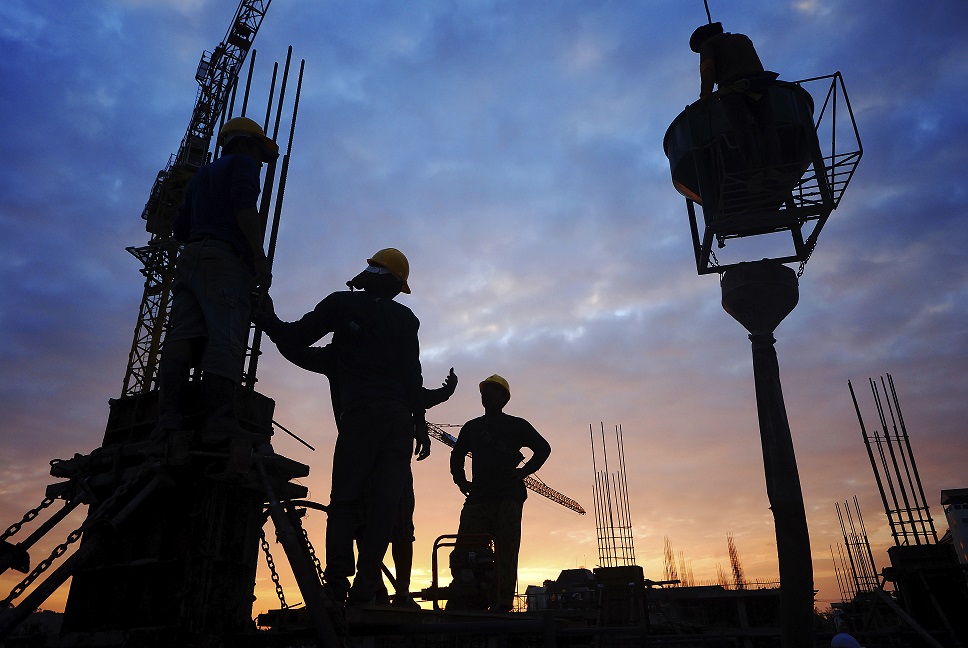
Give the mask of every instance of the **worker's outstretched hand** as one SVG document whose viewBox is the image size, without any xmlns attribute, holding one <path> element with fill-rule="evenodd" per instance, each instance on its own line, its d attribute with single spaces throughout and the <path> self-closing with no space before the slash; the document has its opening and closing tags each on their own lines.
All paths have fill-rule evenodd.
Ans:
<svg viewBox="0 0 968 648">
<path fill-rule="evenodd" d="M 417 461 L 421 461 L 429 456 L 431 451 L 428 429 L 426 421 L 422 419 L 417 419 L 414 430 L 415 446 L 414 454 L 417 458 Z"/>
<path fill-rule="evenodd" d="M 253 321 L 259 322 L 262 319 L 276 315 L 275 314 L 274 307 L 274 303 L 269 293 L 265 292 L 258 296 L 253 308 L 252 317 Z"/>
<path fill-rule="evenodd" d="M 252 292 L 261 294 L 267 292 L 271 285 L 272 281 L 271 265 L 269 261 L 260 249 L 254 260 L 255 268 L 255 275 L 251 282 L 251 288 Z"/>
<path fill-rule="evenodd" d="M 458 379 L 452 366 L 448 375 L 442 384 L 442 388 L 446 389 L 448 394 L 452 395 L 456 389 L 458 383 Z"/>
<path fill-rule="evenodd" d="M 265 293 L 269 288 L 272 282 L 272 274 L 268 271 L 258 273 L 252 280 L 251 285 L 252 291 L 256 293 Z"/>
</svg>

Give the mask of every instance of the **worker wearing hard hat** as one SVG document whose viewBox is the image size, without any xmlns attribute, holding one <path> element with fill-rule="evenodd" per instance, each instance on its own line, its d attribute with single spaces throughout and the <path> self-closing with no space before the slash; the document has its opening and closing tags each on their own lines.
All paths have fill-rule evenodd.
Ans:
<svg viewBox="0 0 968 648">
<path fill-rule="evenodd" d="M 262 229 L 256 202 L 261 191 L 260 170 L 263 163 L 278 156 L 278 147 L 253 120 L 243 117 L 227 120 L 220 130 L 217 141 L 222 148 L 222 156 L 196 171 L 187 188 L 183 202 L 173 224 L 173 235 L 184 247 L 177 260 L 174 282 L 170 325 L 166 335 L 159 368 L 160 408 L 156 437 L 183 426 L 183 401 L 193 357 L 201 356 L 197 366 L 203 373 L 203 396 L 206 415 L 202 436 L 204 441 L 214 442 L 245 435 L 240 429 L 234 412 L 235 388 L 241 380 L 250 318 L 250 295 L 254 289 L 266 289 L 271 281 L 270 267 L 262 247 Z"/>
<path fill-rule="evenodd" d="M 744 34 L 724 32 L 720 22 L 699 26 L 690 37 L 690 49 L 700 55 L 700 100 L 711 98 L 714 85 L 718 87 L 720 99 L 731 124 L 739 139 L 740 149 L 749 164 L 759 166 L 772 165 L 780 162 L 779 144 L 775 130 L 772 104 L 767 91 L 768 86 L 776 81 L 779 74 L 765 70 L 751 40 Z M 757 126 L 761 137 L 757 138 L 750 126 L 751 117 Z"/>
<path fill-rule="evenodd" d="M 391 604 L 395 607 L 419 609 L 419 605 L 410 595 L 413 558 L 415 497 L 413 486 L 412 471 L 408 471 L 408 480 L 402 491 L 390 541 L 390 552 L 393 560 L 395 592 Z M 291 346 L 281 341 L 277 345 L 281 354 L 293 364 L 309 371 L 326 375 L 329 379 L 334 415 L 338 424 L 342 413 L 336 374 L 336 355 L 332 344 L 321 346 Z M 459 380 L 452 368 L 440 387 L 434 389 L 422 388 L 423 406 L 428 410 L 448 400 L 455 392 Z M 389 594 L 382 580 L 377 584 L 376 597 L 378 603 L 389 602 Z"/>
<path fill-rule="evenodd" d="M 429 455 L 430 445 L 423 403 L 418 337 L 419 321 L 410 309 L 393 299 L 401 292 L 409 293 L 409 261 L 399 250 L 387 247 L 367 259 L 367 268 L 347 283 L 351 290 L 332 293 L 296 322 L 283 322 L 276 316 L 271 298 L 263 298 L 256 320 L 273 342 L 290 347 L 309 346 L 331 332 L 335 358 L 335 395 L 340 411 L 326 533 L 325 585 L 335 598 L 348 604 L 366 603 L 373 600 L 402 492 L 406 489 L 411 452 L 420 460 Z M 359 550 L 354 569 L 354 536 Z M 357 573 L 350 589 L 349 577 Z M 368 506 L 362 506 L 365 493 Z"/>
<path fill-rule="evenodd" d="M 498 611 L 512 610 L 517 574 L 518 551 L 520 547 L 522 510 L 527 494 L 524 479 L 539 469 L 551 454 L 551 446 L 526 419 L 505 414 L 503 410 L 510 399 L 510 388 L 506 379 L 495 374 L 479 383 L 484 415 L 467 422 L 462 427 L 450 456 L 450 468 L 453 479 L 466 498 L 461 511 L 458 534 L 488 534 L 494 537 L 496 547 L 499 590 L 491 609 Z M 471 456 L 472 480 L 467 480 L 464 460 L 469 452 Z M 532 454 L 524 464 L 523 448 L 528 448 Z M 449 601 L 447 609 L 458 609 L 464 605 L 452 606 Z"/>
</svg>

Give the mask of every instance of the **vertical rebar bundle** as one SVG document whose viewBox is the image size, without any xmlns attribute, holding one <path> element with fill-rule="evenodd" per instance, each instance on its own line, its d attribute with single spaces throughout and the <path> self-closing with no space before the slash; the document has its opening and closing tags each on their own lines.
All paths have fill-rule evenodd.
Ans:
<svg viewBox="0 0 968 648">
<path fill-rule="evenodd" d="M 623 438 L 621 425 L 615 426 L 615 443 L 619 464 L 618 470 L 610 473 L 608 466 L 608 456 L 604 425 L 601 424 L 603 470 L 598 469 L 595 447 L 595 436 L 591 424 L 589 427 L 593 462 L 594 482 L 593 497 L 600 566 L 605 567 L 630 566 L 635 564 L 631 517 L 629 505 Z"/>
<path fill-rule="evenodd" d="M 851 600 L 858 592 L 873 592 L 879 588 L 878 576 L 857 496 L 853 497 L 853 513 L 846 500 L 842 509 L 840 503 L 835 504 L 845 544 L 838 547 L 840 558 L 838 581 L 844 580 L 840 585 L 842 593 L 846 593 L 848 597 L 842 600 Z M 835 560 L 835 569 L 839 567 Z"/>
<path fill-rule="evenodd" d="M 923 488 L 891 375 L 887 374 L 886 379 L 882 376 L 879 383 L 873 379 L 869 380 L 881 427 L 868 434 L 851 382 L 848 384 L 871 464 L 894 541 L 897 546 L 929 544 L 937 544 L 937 535 L 924 494 Z"/>
<path fill-rule="evenodd" d="M 264 184 L 259 207 L 263 237 L 269 232 L 269 240 L 266 254 L 271 266 L 274 258 L 294 136 L 305 65 L 305 60 L 301 60 L 293 105 L 290 116 L 288 139 L 284 154 L 278 159 L 267 163 Z M 272 114 L 275 84 L 278 71 L 278 62 L 274 66 L 272 81 L 266 108 L 266 115 L 263 127 L 267 135 L 278 142 L 279 135 L 291 65 L 293 47 L 289 46 L 281 81 L 279 96 L 275 108 L 274 126 L 270 130 L 269 125 Z M 253 390 L 257 380 L 256 376 L 261 349 L 262 330 L 253 326 L 250 331 L 250 342 L 247 353 L 247 361 L 243 375 L 243 385 Z M 251 69 L 245 95 L 247 101 L 251 80 Z M 269 220 L 270 209 L 273 213 L 271 224 Z M 278 171 L 278 186 L 275 182 Z M 245 108 L 243 104 L 243 116 Z"/>
</svg>

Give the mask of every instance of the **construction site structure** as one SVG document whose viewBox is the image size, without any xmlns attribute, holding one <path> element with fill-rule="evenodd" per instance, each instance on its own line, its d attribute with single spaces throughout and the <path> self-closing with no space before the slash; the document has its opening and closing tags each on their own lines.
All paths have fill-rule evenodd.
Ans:
<svg viewBox="0 0 968 648">
<path fill-rule="evenodd" d="M 941 503 L 948 522 L 951 541 L 960 562 L 964 565 L 968 565 L 968 488 L 942 490 L 941 497 Z"/>
<path fill-rule="evenodd" d="M 934 648 L 968 646 L 968 573 L 968 567 L 960 561 L 952 541 L 939 541 L 923 488 L 910 437 L 907 430 L 892 376 L 888 374 L 878 380 L 868 379 L 879 425 L 871 429 L 866 425 L 852 383 L 848 385 L 894 544 L 887 550 L 890 563 L 875 579 L 873 562 L 858 506 L 856 512 L 859 526 L 855 526 L 849 510 L 846 525 L 842 522 L 845 537 L 846 559 L 837 575 L 845 600 L 831 606 L 841 615 L 850 631 L 868 646 L 893 646 L 922 645 Z"/>
<path fill-rule="evenodd" d="M 745 574 L 740 556 L 732 533 L 728 533 L 727 538 L 728 552 L 730 561 L 731 571 L 733 578 L 733 587 L 738 590 L 747 588 L 747 583 Z"/>
<path fill-rule="evenodd" d="M 263 528 L 271 517 L 311 619 L 311 634 L 317 646 L 337 646 L 339 618 L 333 602 L 326 599 L 318 559 L 299 520 L 308 508 L 325 508 L 302 499 L 308 490 L 293 480 L 307 476 L 309 467 L 275 453 L 271 448 L 274 402 L 251 389 L 236 390 L 235 412 L 248 437 L 208 445 L 201 437 L 203 413 L 200 380 L 190 382 L 184 399 L 184 428 L 159 438 L 153 434 L 158 417 L 158 395 L 154 380 L 167 316 L 176 243 L 170 239 L 171 222 L 189 180 L 196 170 L 212 158 L 209 150 L 216 125 L 232 115 L 238 73 L 270 2 L 242 0 L 224 40 L 213 52 L 204 54 L 196 78 L 200 88 L 187 132 L 178 151 L 156 181 L 143 214 L 152 237 L 148 246 L 131 251 L 144 261 L 145 291 L 121 399 L 112 399 L 102 445 L 90 453 L 51 462 L 51 476 L 60 480 L 48 487 L 44 501 L 3 533 L 0 571 L 12 568 L 28 574 L 0 603 L 0 640 L 16 645 L 9 634 L 65 582 L 72 579 L 57 645 L 102 647 L 174 645 L 188 647 L 242 645 L 253 635 L 252 604 L 260 545 L 273 566 Z M 284 153 L 277 185 L 275 164 L 269 164 L 262 191 L 263 232 L 268 226 L 269 205 L 276 204 L 269 252 L 274 248 L 302 78 L 302 67 L 290 115 L 289 145 Z M 29 549 L 82 503 L 88 505 L 87 519 L 32 570 Z M 278 139 L 292 51 L 290 47 L 277 101 L 274 96 L 279 64 L 275 64 L 266 110 L 265 130 Z M 60 500 L 64 503 L 35 532 L 15 545 L 12 539 L 25 525 Z M 245 114 L 251 87 L 251 63 L 240 114 Z M 266 128 L 275 110 L 275 130 Z M 281 607 L 287 605 L 278 587 Z"/>
<path fill-rule="evenodd" d="M 845 502 L 836 504 L 836 509 L 844 541 L 842 545 L 838 545 L 838 554 L 835 560 L 835 572 L 842 600 L 849 600 L 861 592 L 872 592 L 879 587 L 877 572 L 874 559 L 859 503 L 856 495 L 853 500 L 853 509 Z"/>
</svg>

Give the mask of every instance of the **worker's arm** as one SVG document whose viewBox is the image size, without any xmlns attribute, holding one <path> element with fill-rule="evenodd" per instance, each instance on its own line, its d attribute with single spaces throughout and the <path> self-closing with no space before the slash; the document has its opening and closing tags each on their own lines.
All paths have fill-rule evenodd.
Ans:
<svg viewBox="0 0 968 648">
<path fill-rule="evenodd" d="M 313 346 L 303 347 L 281 343 L 276 345 L 282 356 L 295 365 L 306 370 L 322 374 L 328 377 L 332 375 L 335 363 L 335 356 L 331 345 L 320 347 Z"/>
<path fill-rule="evenodd" d="M 710 58 L 703 58 L 700 64 L 700 76 L 701 82 L 700 99 L 706 99 L 712 94 L 715 82 L 716 74 L 716 68 L 714 59 Z"/>
<path fill-rule="evenodd" d="M 466 437 L 459 433 L 456 441 L 450 455 L 450 469 L 453 480 L 460 490 L 465 496 L 469 494 L 471 487 L 471 482 L 467 479 L 465 469 L 465 461 L 468 451 L 466 441 Z"/>
<path fill-rule="evenodd" d="M 271 283 L 271 269 L 263 247 L 264 229 L 265 225 L 257 208 L 257 202 L 261 189 L 260 175 L 261 163 L 253 156 L 245 154 L 232 156 L 230 191 L 231 208 L 240 229 L 251 251 L 256 275 L 253 281 L 253 288 L 262 292 L 268 289 Z"/>
<path fill-rule="evenodd" d="M 452 396 L 456 389 L 458 379 L 452 367 L 441 387 L 433 390 L 423 388 L 423 404 L 425 409 L 429 409 L 446 401 Z"/>
<path fill-rule="evenodd" d="M 254 321 L 276 344 L 291 347 L 309 347 L 327 334 L 334 331 L 338 317 L 338 306 L 336 302 L 340 293 L 334 293 L 323 300 L 311 311 L 295 322 L 285 322 L 279 319 L 274 310 L 273 300 L 268 294 L 263 295 L 253 316 Z"/>
<path fill-rule="evenodd" d="M 267 290 L 271 284 L 271 267 L 262 246 L 261 219 L 259 212 L 255 207 L 247 207 L 236 211 L 236 218 L 240 228 L 252 252 L 255 271 L 255 275 L 252 288 L 261 292 Z"/>
<path fill-rule="evenodd" d="M 531 426 L 530 440 L 524 445 L 532 451 L 532 456 L 525 464 L 516 470 L 516 474 L 518 478 L 523 479 L 537 471 L 545 462 L 549 458 L 551 451 L 551 445 Z"/>
</svg>

